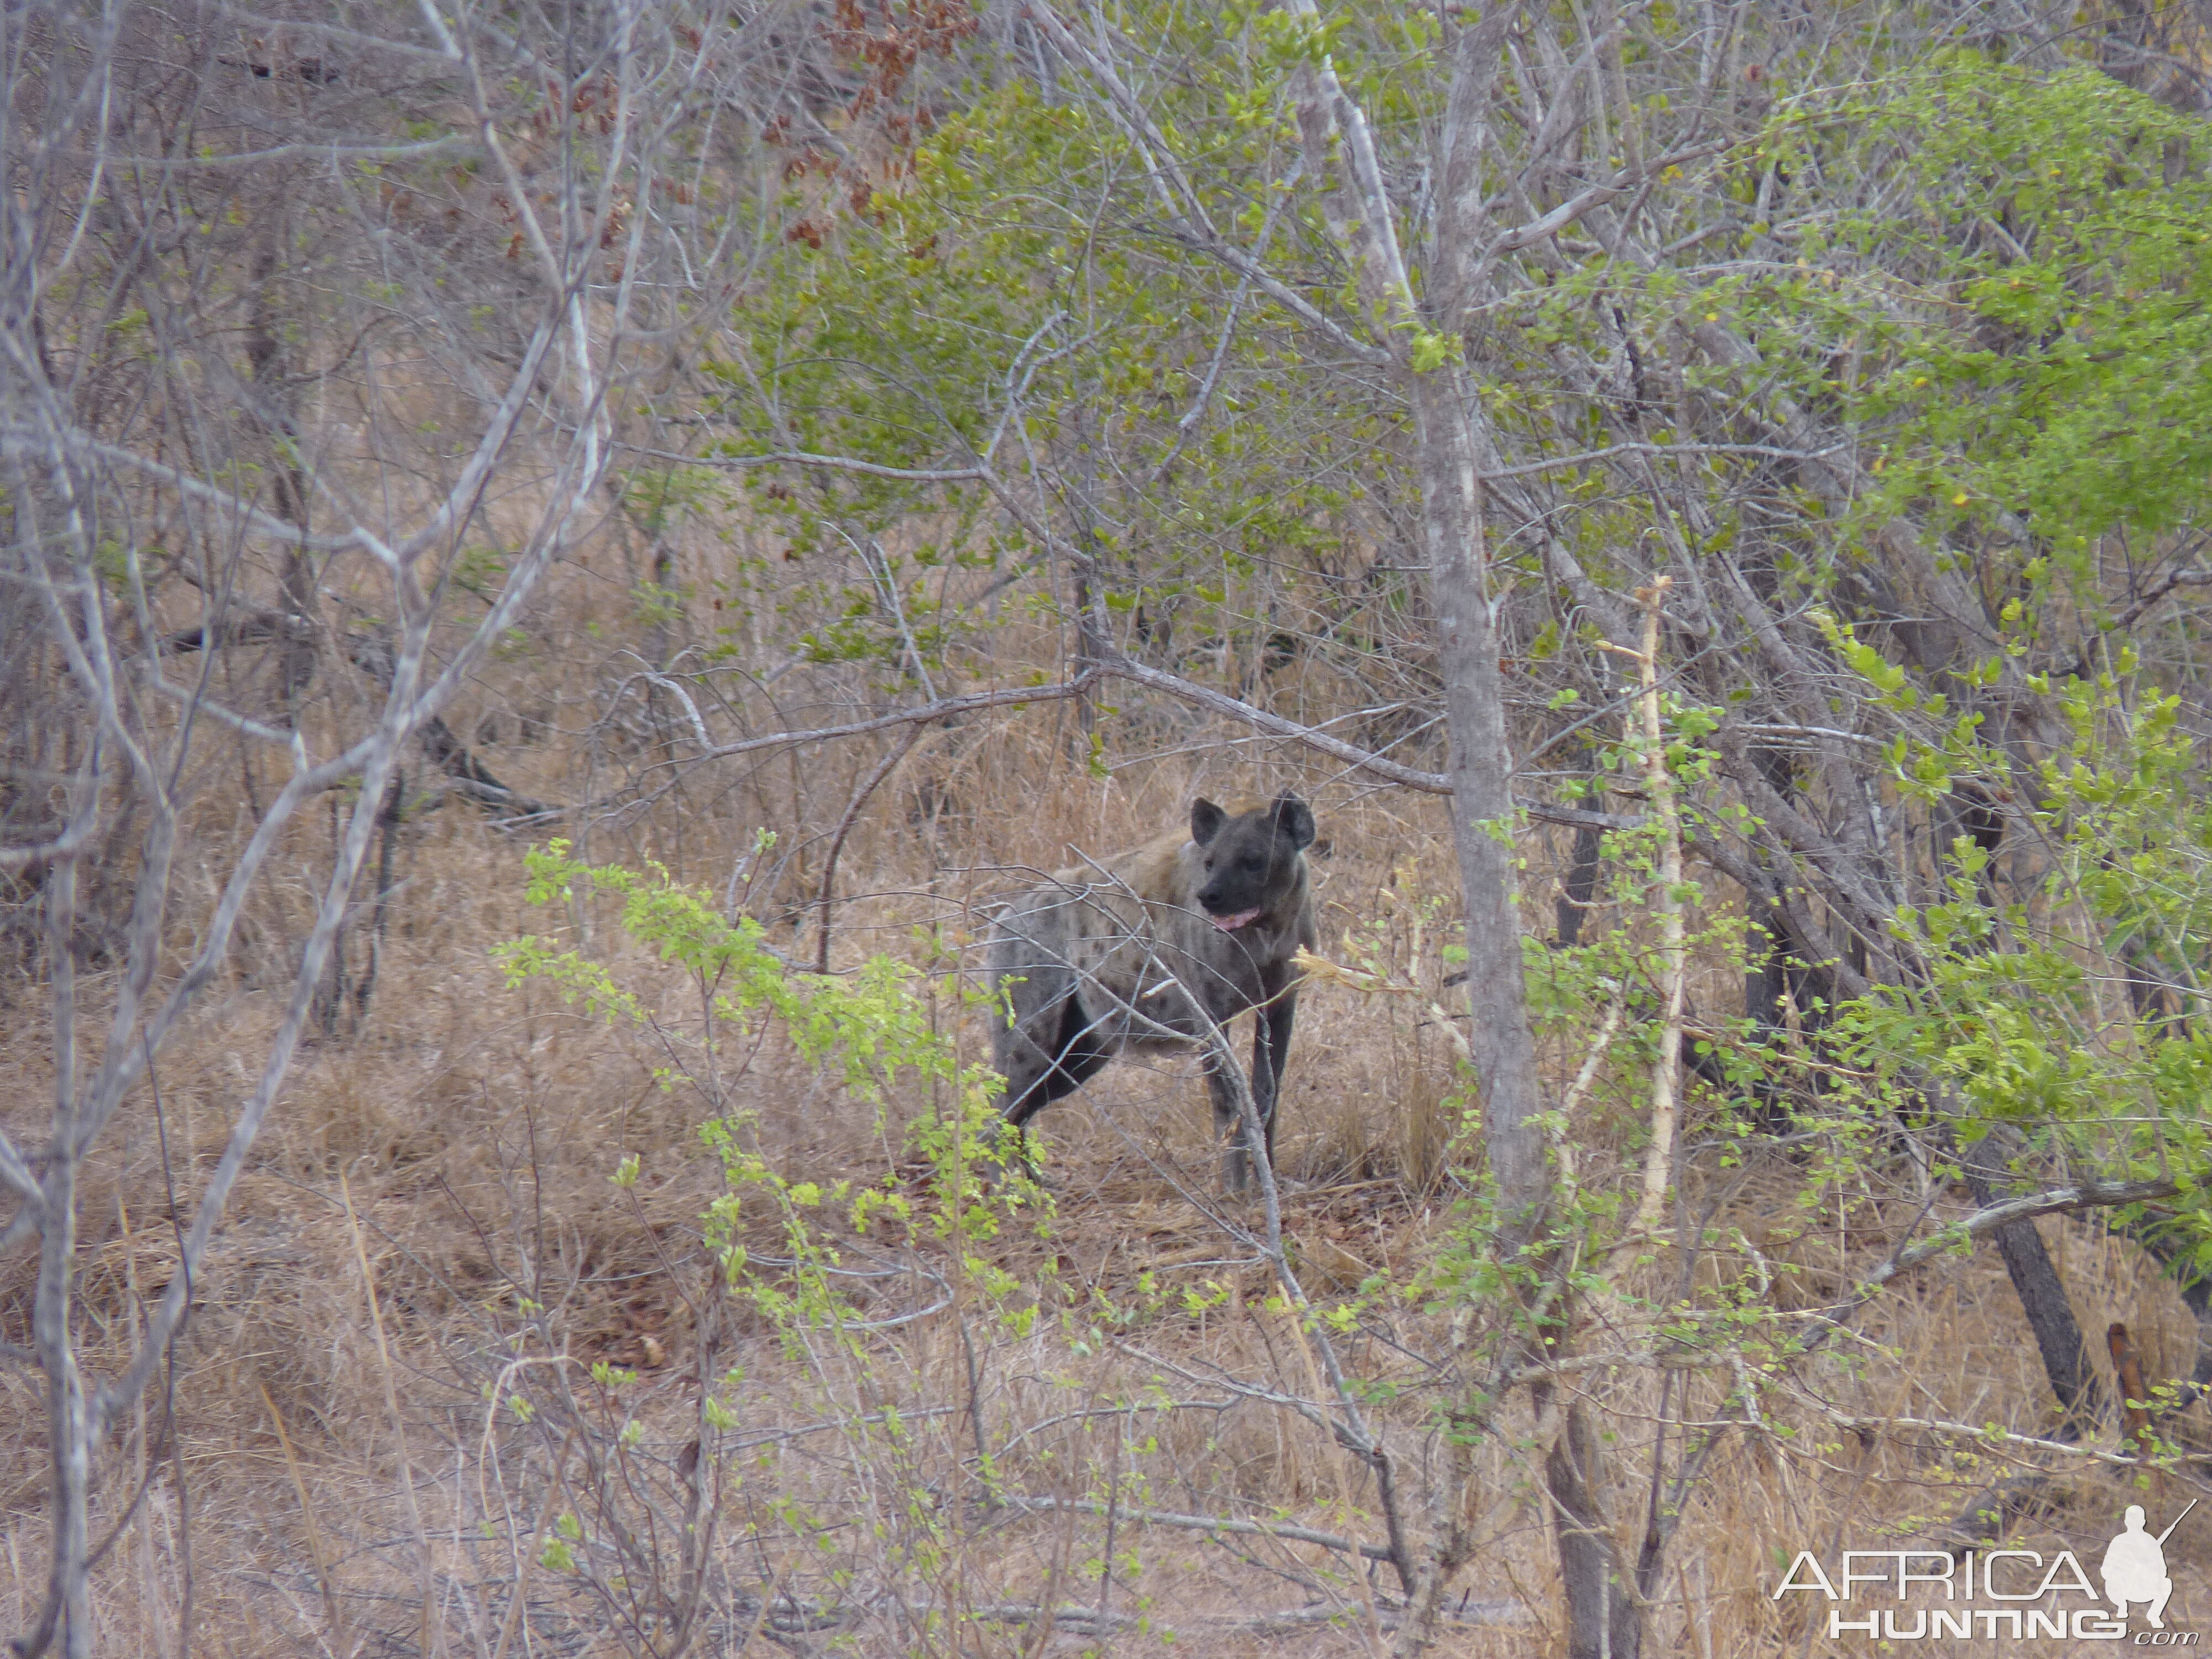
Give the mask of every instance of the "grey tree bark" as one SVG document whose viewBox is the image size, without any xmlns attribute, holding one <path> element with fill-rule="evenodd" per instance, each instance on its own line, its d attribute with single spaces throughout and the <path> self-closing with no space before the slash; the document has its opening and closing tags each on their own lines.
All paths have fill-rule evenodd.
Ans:
<svg viewBox="0 0 2212 1659">
<path fill-rule="evenodd" d="M 40 629 L 38 680 L 19 680 L 75 750 L 63 822 L 9 835 L 0 868 L 40 885 L 55 1089 L 51 1126 L 34 1158 L 0 1131 L 0 1253 L 38 1239 L 32 1361 L 44 1375 L 52 1481 L 46 1594 L 15 1651 L 88 1656 L 94 1645 L 88 1522 L 101 1454 L 164 1366 L 206 1287 L 211 1242 L 290 1072 L 373 841 L 394 823 L 398 769 L 584 531 L 611 454 L 610 394 L 628 373 L 629 292 L 603 256 L 623 220 L 623 191 L 647 195 L 657 142 L 648 83 L 684 79 L 684 51 L 647 51 L 637 8 L 588 19 L 604 50 L 591 73 L 616 91 L 610 114 L 523 189 L 501 83 L 515 48 L 469 21 L 398 14 L 388 41 L 347 33 L 347 76 L 278 41 L 264 64 L 233 63 L 224 31 L 96 8 L 12 42 L 0 76 L 0 155 L 16 185 L 0 221 L 0 565 Z M 78 1307 L 83 1168 L 230 965 L 244 914 L 319 796 L 338 802 L 337 852 L 301 937 L 282 945 L 275 1024 L 214 1168 L 178 1198 L 179 1267 L 111 1376 L 89 1374 Z M 417 256 L 445 264 L 404 350 L 416 369 L 447 368 L 471 427 L 412 490 L 362 482 L 354 452 L 318 453 L 300 382 L 331 374 L 316 317 L 289 313 L 278 289 L 312 290 L 330 303 Z M 341 190 L 307 199 L 320 174 L 286 161 L 352 137 L 351 153 L 398 167 L 425 151 L 466 155 L 504 183 L 518 224 L 515 258 L 468 261 L 465 237 L 427 253 L 388 230 L 305 246 L 300 218 L 359 230 L 360 202 Z M 325 645 L 314 581 L 342 562 L 392 618 L 362 703 L 301 719 Z M 283 783 L 264 804 L 247 781 L 251 821 L 227 861 L 197 858 L 190 891 L 177 884 L 179 829 L 234 750 L 275 757 Z M 447 627 L 441 605 L 452 573 L 492 499 L 514 505 L 506 578 L 472 626 Z M 374 92 L 331 105 L 377 79 L 380 53 L 399 82 L 430 64 L 469 126 L 431 142 L 392 138 Z M 281 653 L 274 696 L 245 702 L 212 666 L 230 652 L 274 643 Z M 483 326 L 447 332 L 438 303 L 489 291 L 515 303 L 483 306 Z M 117 969 L 88 990 L 76 970 L 94 921 Z M 228 563 L 192 571 L 177 548 L 227 548 Z M 200 193 L 212 176 L 231 212 L 211 216 Z M 164 88 L 188 82 L 187 109 L 161 103 Z M 114 871 L 112 915 L 88 915 Z M 139 327 L 159 349 L 111 344 Z M 381 349 L 364 324 L 346 354 Z M 268 477 L 274 511 L 240 480 Z M 364 428 L 392 416 L 372 402 Z"/>
<path fill-rule="evenodd" d="M 1516 815 L 1499 648 L 1485 533 L 1481 466 L 1497 450 L 1462 366 L 1468 315 L 1482 293 L 1485 258 L 1492 234 L 1486 206 L 1484 159 L 1503 46 L 1521 11 L 1507 5 L 1471 26 L 1448 24 L 1449 92 L 1431 167 L 1437 187 L 1420 301 L 1395 235 L 1395 212 L 1363 109 L 1348 95 L 1326 58 L 1302 68 L 1294 84 L 1309 171 L 1334 180 L 1330 228 L 1357 276 L 1361 302 L 1414 416 L 1424 550 L 1433 602 L 1448 732 L 1455 843 L 1466 912 L 1470 1036 L 1501 1255 L 1518 1259 L 1523 1300 L 1508 1351 L 1533 1356 L 1565 1324 L 1551 1267 L 1536 1251 L 1553 1195 L 1553 1176 L 1540 1125 L 1545 1103 L 1528 1006 L 1512 840 Z M 1571 1402 L 1559 1415 L 1545 1473 L 1566 1589 L 1571 1653 L 1632 1659 L 1641 1646 L 1641 1611 L 1608 1542 L 1599 1438 L 1582 1409 Z M 1417 1565 L 1408 1650 L 1425 1644 L 1443 1589 L 1472 1549 L 1463 1527 L 1443 1518 Z M 1546 218 L 1565 223 L 1620 191 L 1602 186 Z M 1318 25 L 1314 0 L 1302 0 L 1291 11 Z"/>
</svg>

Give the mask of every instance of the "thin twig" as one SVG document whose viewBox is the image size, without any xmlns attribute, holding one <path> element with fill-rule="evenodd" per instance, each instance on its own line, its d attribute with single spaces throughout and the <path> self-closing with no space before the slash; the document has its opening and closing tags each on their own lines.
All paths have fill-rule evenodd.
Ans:
<svg viewBox="0 0 2212 1659">
<path fill-rule="evenodd" d="M 1378 1562 L 1393 1560 L 1389 1547 L 1362 1542 L 1336 1534 L 1283 1522 L 1271 1522 L 1133 1507 L 1125 1504 L 1119 1505 L 1121 1516 L 1133 1522 L 1193 1531 L 1266 1537 L 1311 1545 Z M 1045 1512 L 1065 1511 L 1105 1515 L 1109 1506 L 1094 1500 L 1079 1500 L 1008 1494 L 1000 1499 L 1006 1507 Z"/>
<path fill-rule="evenodd" d="M 829 969 L 835 878 L 838 860 L 848 836 L 871 795 L 915 744 L 926 728 L 926 722 L 911 724 L 899 744 L 880 761 L 856 790 L 837 826 L 828 851 L 817 898 L 819 916 L 815 972 L 827 975 Z"/>
<path fill-rule="evenodd" d="M 532 1542 L 519 1561 L 515 1588 L 490 1659 L 503 1659 L 524 1615 L 530 1575 L 544 1545 L 563 1486 L 566 1465 L 580 1429 L 573 1425 L 559 1449 L 532 1531 Z"/>
<path fill-rule="evenodd" d="M 426 1657 L 433 1652 L 432 1622 L 436 1603 L 434 1569 L 415 1487 L 404 1420 L 374 1281 L 345 1172 L 341 1170 L 341 1194 L 360 1270 L 378 1353 L 384 1395 L 393 1429 L 402 1485 L 415 1549 L 421 1598 L 420 1650 Z"/>
<path fill-rule="evenodd" d="M 256 1383 L 276 1430 L 283 1459 L 301 1506 L 301 1516 L 307 1533 L 309 1549 L 331 1629 L 331 1650 L 341 1655 L 349 1650 L 345 1627 L 331 1574 L 330 1561 L 313 1505 L 283 1419 L 264 1383 Z"/>
</svg>

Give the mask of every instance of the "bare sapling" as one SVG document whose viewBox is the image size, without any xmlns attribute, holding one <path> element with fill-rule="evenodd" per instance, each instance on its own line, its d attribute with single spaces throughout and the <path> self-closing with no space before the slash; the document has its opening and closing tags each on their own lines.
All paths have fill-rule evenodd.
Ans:
<svg viewBox="0 0 2212 1659">
<path fill-rule="evenodd" d="M 1617 1251 L 1629 1249 L 1658 1224 L 1672 1176 L 1679 1115 L 1686 959 L 1681 826 L 1675 782 L 1668 765 L 1658 658 L 1663 601 L 1673 579 L 1665 575 L 1635 595 L 1644 613 L 1640 649 L 1601 641 L 1599 647 L 1634 662 L 1639 687 L 1629 720 L 1628 742 L 1640 759 L 1645 793 L 1656 832 L 1656 876 L 1651 888 L 1650 908 L 1658 926 L 1658 1044 L 1650 1081 L 1647 1143 L 1637 1206 Z M 1592 1061 L 1602 1053 L 1602 1045 L 1593 1045 Z"/>
</svg>

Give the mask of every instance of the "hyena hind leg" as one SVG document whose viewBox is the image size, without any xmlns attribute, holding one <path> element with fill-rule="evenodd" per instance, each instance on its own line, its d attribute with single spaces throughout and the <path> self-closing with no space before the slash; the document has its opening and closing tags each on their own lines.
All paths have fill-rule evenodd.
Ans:
<svg viewBox="0 0 2212 1659">
<path fill-rule="evenodd" d="M 1105 1066 L 1112 1053 L 1077 994 L 1072 972 L 1048 969 L 1037 972 L 1013 989 L 1013 1018 L 998 1033 L 997 1066 L 1007 1080 L 1003 1112 L 1009 1123 L 1019 1129 L 1048 1103 L 1073 1093 Z"/>
</svg>

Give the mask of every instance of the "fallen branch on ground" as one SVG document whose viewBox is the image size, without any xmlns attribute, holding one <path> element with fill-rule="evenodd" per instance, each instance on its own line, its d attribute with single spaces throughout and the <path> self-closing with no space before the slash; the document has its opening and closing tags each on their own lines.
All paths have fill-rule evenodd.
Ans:
<svg viewBox="0 0 2212 1659">
<path fill-rule="evenodd" d="M 1119 1504 L 1114 1511 L 1122 1521 L 1190 1530 L 1274 1538 L 1287 1541 L 1309 1543 L 1341 1553 L 1356 1553 L 1373 1561 L 1393 1560 L 1389 1547 L 1365 1543 L 1296 1525 L 1150 1510 Z M 1007 1495 L 996 1500 L 1006 1507 L 1036 1512 L 1070 1512 L 1106 1515 L 1108 1506 L 1094 1500 L 1076 1500 Z"/>
<path fill-rule="evenodd" d="M 1170 1620 L 1156 1611 L 1145 1616 L 1099 1613 L 1096 1608 L 1071 1606 L 1055 1607 L 1019 1603 L 998 1603 L 964 1608 L 964 1616 L 973 1620 L 1025 1625 L 1048 1623 L 1074 1634 L 1097 1637 L 1144 1627 L 1202 1628 L 1228 1633 L 1286 1633 L 1337 1624 L 1364 1623 L 1370 1610 L 1352 1604 L 1273 1610 L 1248 1616 L 1212 1615 Z M 1526 1605 L 1515 1601 L 1475 1601 L 1468 1600 L 1446 1609 L 1440 1616 L 1444 1622 L 1477 1626 L 1528 1626 L 1536 1621 Z M 1387 1632 L 1401 1628 L 1404 1614 L 1378 1600 L 1370 1611 L 1376 1627 Z"/>
</svg>

